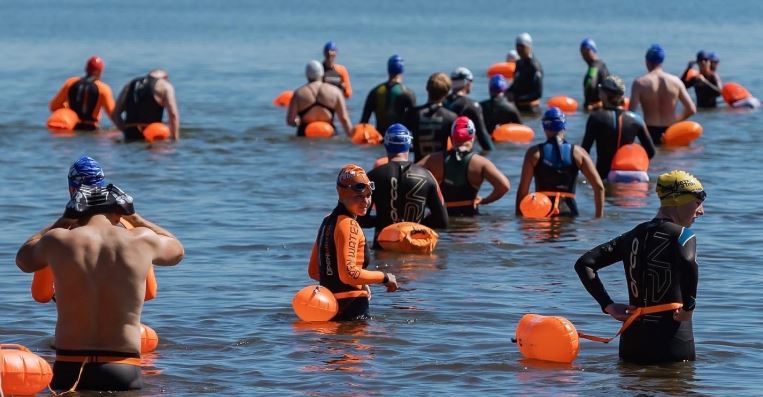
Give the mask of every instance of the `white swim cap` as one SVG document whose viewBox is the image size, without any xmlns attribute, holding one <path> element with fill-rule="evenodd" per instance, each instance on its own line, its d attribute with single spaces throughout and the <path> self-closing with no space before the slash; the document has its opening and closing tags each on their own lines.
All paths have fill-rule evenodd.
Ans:
<svg viewBox="0 0 763 397">
<path fill-rule="evenodd" d="M 532 46 L 532 38 L 529 33 L 525 32 L 523 33 L 522 33 L 516 37 L 516 44 L 518 45 L 529 46 L 527 47 Z"/>
<path fill-rule="evenodd" d="M 309 81 L 316 81 L 322 78 L 324 74 L 324 70 L 323 66 L 320 62 L 315 60 L 311 60 L 306 66 L 305 71 L 306 76 Z"/>
</svg>

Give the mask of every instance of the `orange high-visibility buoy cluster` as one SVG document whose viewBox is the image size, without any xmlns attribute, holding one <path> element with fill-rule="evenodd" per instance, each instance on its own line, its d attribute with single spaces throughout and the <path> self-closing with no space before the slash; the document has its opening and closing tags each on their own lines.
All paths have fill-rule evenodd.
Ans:
<svg viewBox="0 0 763 397">
<path fill-rule="evenodd" d="M 157 333 L 151 328 L 145 324 L 141 324 L 141 339 L 140 348 L 141 353 L 149 353 L 155 351 L 157 347 L 159 342 L 159 338 Z"/>
<path fill-rule="evenodd" d="M 0 391 L 6 395 L 34 395 L 47 387 L 51 380 L 53 375 L 50 365 L 42 358 L 33 353 L 25 347 L 17 344 L 0 344 Z"/>
<path fill-rule="evenodd" d="M 305 130 L 305 137 L 312 138 L 331 138 L 334 134 L 334 128 L 330 123 L 322 121 L 316 121 L 308 124 Z"/>
<path fill-rule="evenodd" d="M 156 122 L 157 123 L 152 123 L 145 127 L 142 132 L 144 139 L 148 142 L 152 142 L 158 140 L 167 140 L 170 136 L 170 131 L 168 126 L 162 123 Z"/>
<path fill-rule="evenodd" d="M 274 106 L 281 107 L 288 107 L 293 96 L 293 91 L 283 91 L 275 98 L 274 98 L 272 102 Z"/>
<path fill-rule="evenodd" d="M 547 108 L 556 107 L 560 108 L 563 112 L 568 114 L 576 112 L 578 108 L 578 103 L 575 99 L 565 96 L 554 96 L 547 101 Z"/>
<path fill-rule="evenodd" d="M 331 291 L 324 287 L 317 285 L 310 285 L 297 292 L 292 301 L 292 306 L 295 313 L 302 321 L 329 321 L 338 313 L 338 303 Z"/>
<path fill-rule="evenodd" d="M 399 222 L 388 226 L 383 229 L 378 236 L 377 240 L 384 250 L 407 253 L 424 254 L 428 254 L 432 253 L 436 246 L 439 236 L 435 231 L 428 227 L 414 222 Z"/>
<path fill-rule="evenodd" d="M 75 127 L 79 122 L 79 117 L 76 112 L 68 108 L 62 108 L 53 112 L 49 117 L 46 124 L 48 129 L 52 132 L 64 132 L 73 131 Z"/>
<path fill-rule="evenodd" d="M 516 330 L 516 336 L 517 344 L 521 353 L 525 358 L 564 363 L 571 363 L 577 357 L 579 350 L 579 339 L 577 331 L 571 322 L 561 316 L 544 316 L 536 314 L 525 314 L 518 323 Z"/>
<path fill-rule="evenodd" d="M 513 79 L 514 74 L 516 69 L 516 62 L 499 62 L 490 66 L 487 70 L 487 76 L 492 77 L 496 75 L 501 75 L 507 79 Z"/>
<path fill-rule="evenodd" d="M 494 141 L 499 142 L 528 143 L 532 141 L 534 137 L 534 133 L 533 129 L 526 125 L 513 123 L 509 123 L 496 126 L 492 133 L 492 137 Z"/>
<path fill-rule="evenodd" d="M 360 123 L 355 126 L 352 131 L 352 136 L 351 141 L 355 144 L 378 144 L 382 143 L 383 137 L 376 129 L 373 125 L 366 123 Z"/>
<path fill-rule="evenodd" d="M 546 218 L 550 217 L 553 210 L 553 206 L 549 197 L 542 193 L 535 192 L 527 195 L 520 202 L 520 211 L 523 216 L 529 218 Z"/>
<path fill-rule="evenodd" d="M 666 131 L 662 138 L 662 143 L 668 146 L 687 146 L 702 135 L 703 129 L 701 125 L 693 121 L 683 121 L 671 125 Z"/>
</svg>

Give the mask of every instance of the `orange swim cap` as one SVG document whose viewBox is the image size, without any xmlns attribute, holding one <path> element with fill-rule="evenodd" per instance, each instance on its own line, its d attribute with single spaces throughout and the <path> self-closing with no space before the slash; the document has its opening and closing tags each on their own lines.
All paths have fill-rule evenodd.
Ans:
<svg viewBox="0 0 763 397">
<path fill-rule="evenodd" d="M 367 192 L 370 194 L 375 188 L 374 183 L 370 181 L 366 173 L 362 167 L 354 164 L 346 164 L 340 171 L 337 177 L 337 191 L 340 196 L 356 193 L 362 193 Z"/>
<path fill-rule="evenodd" d="M 95 56 L 91 56 L 93 57 L 89 58 L 86 64 L 86 71 L 89 75 L 95 72 L 102 72 L 105 66 L 104 62 L 101 57 Z"/>
</svg>

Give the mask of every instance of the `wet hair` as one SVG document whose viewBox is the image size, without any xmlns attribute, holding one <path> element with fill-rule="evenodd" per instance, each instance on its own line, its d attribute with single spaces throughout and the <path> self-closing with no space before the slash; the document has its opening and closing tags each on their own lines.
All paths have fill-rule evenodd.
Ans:
<svg viewBox="0 0 763 397">
<path fill-rule="evenodd" d="M 452 83 L 450 79 L 447 74 L 440 72 L 431 74 L 427 82 L 426 89 L 428 94 L 428 98 L 430 102 L 438 101 L 446 97 L 451 89 Z"/>
</svg>

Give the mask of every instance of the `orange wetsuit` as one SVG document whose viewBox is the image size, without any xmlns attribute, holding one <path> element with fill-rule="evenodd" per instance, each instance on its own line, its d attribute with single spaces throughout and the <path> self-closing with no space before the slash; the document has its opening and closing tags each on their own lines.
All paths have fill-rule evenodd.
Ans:
<svg viewBox="0 0 763 397">
<path fill-rule="evenodd" d="M 72 77 L 66 80 L 66 81 L 55 96 L 50 102 L 49 107 L 52 112 L 61 108 L 69 108 L 76 112 L 80 118 L 80 122 L 74 129 L 87 130 L 93 130 L 97 128 L 100 117 L 100 111 L 102 108 L 110 115 L 114 109 L 115 105 L 112 92 L 108 85 L 91 77 Z"/>
<path fill-rule="evenodd" d="M 348 71 L 344 66 L 336 63 L 329 68 L 325 62 L 323 63 L 324 69 L 324 82 L 330 83 L 341 89 L 346 99 L 352 97 L 352 89 Z"/>
</svg>

